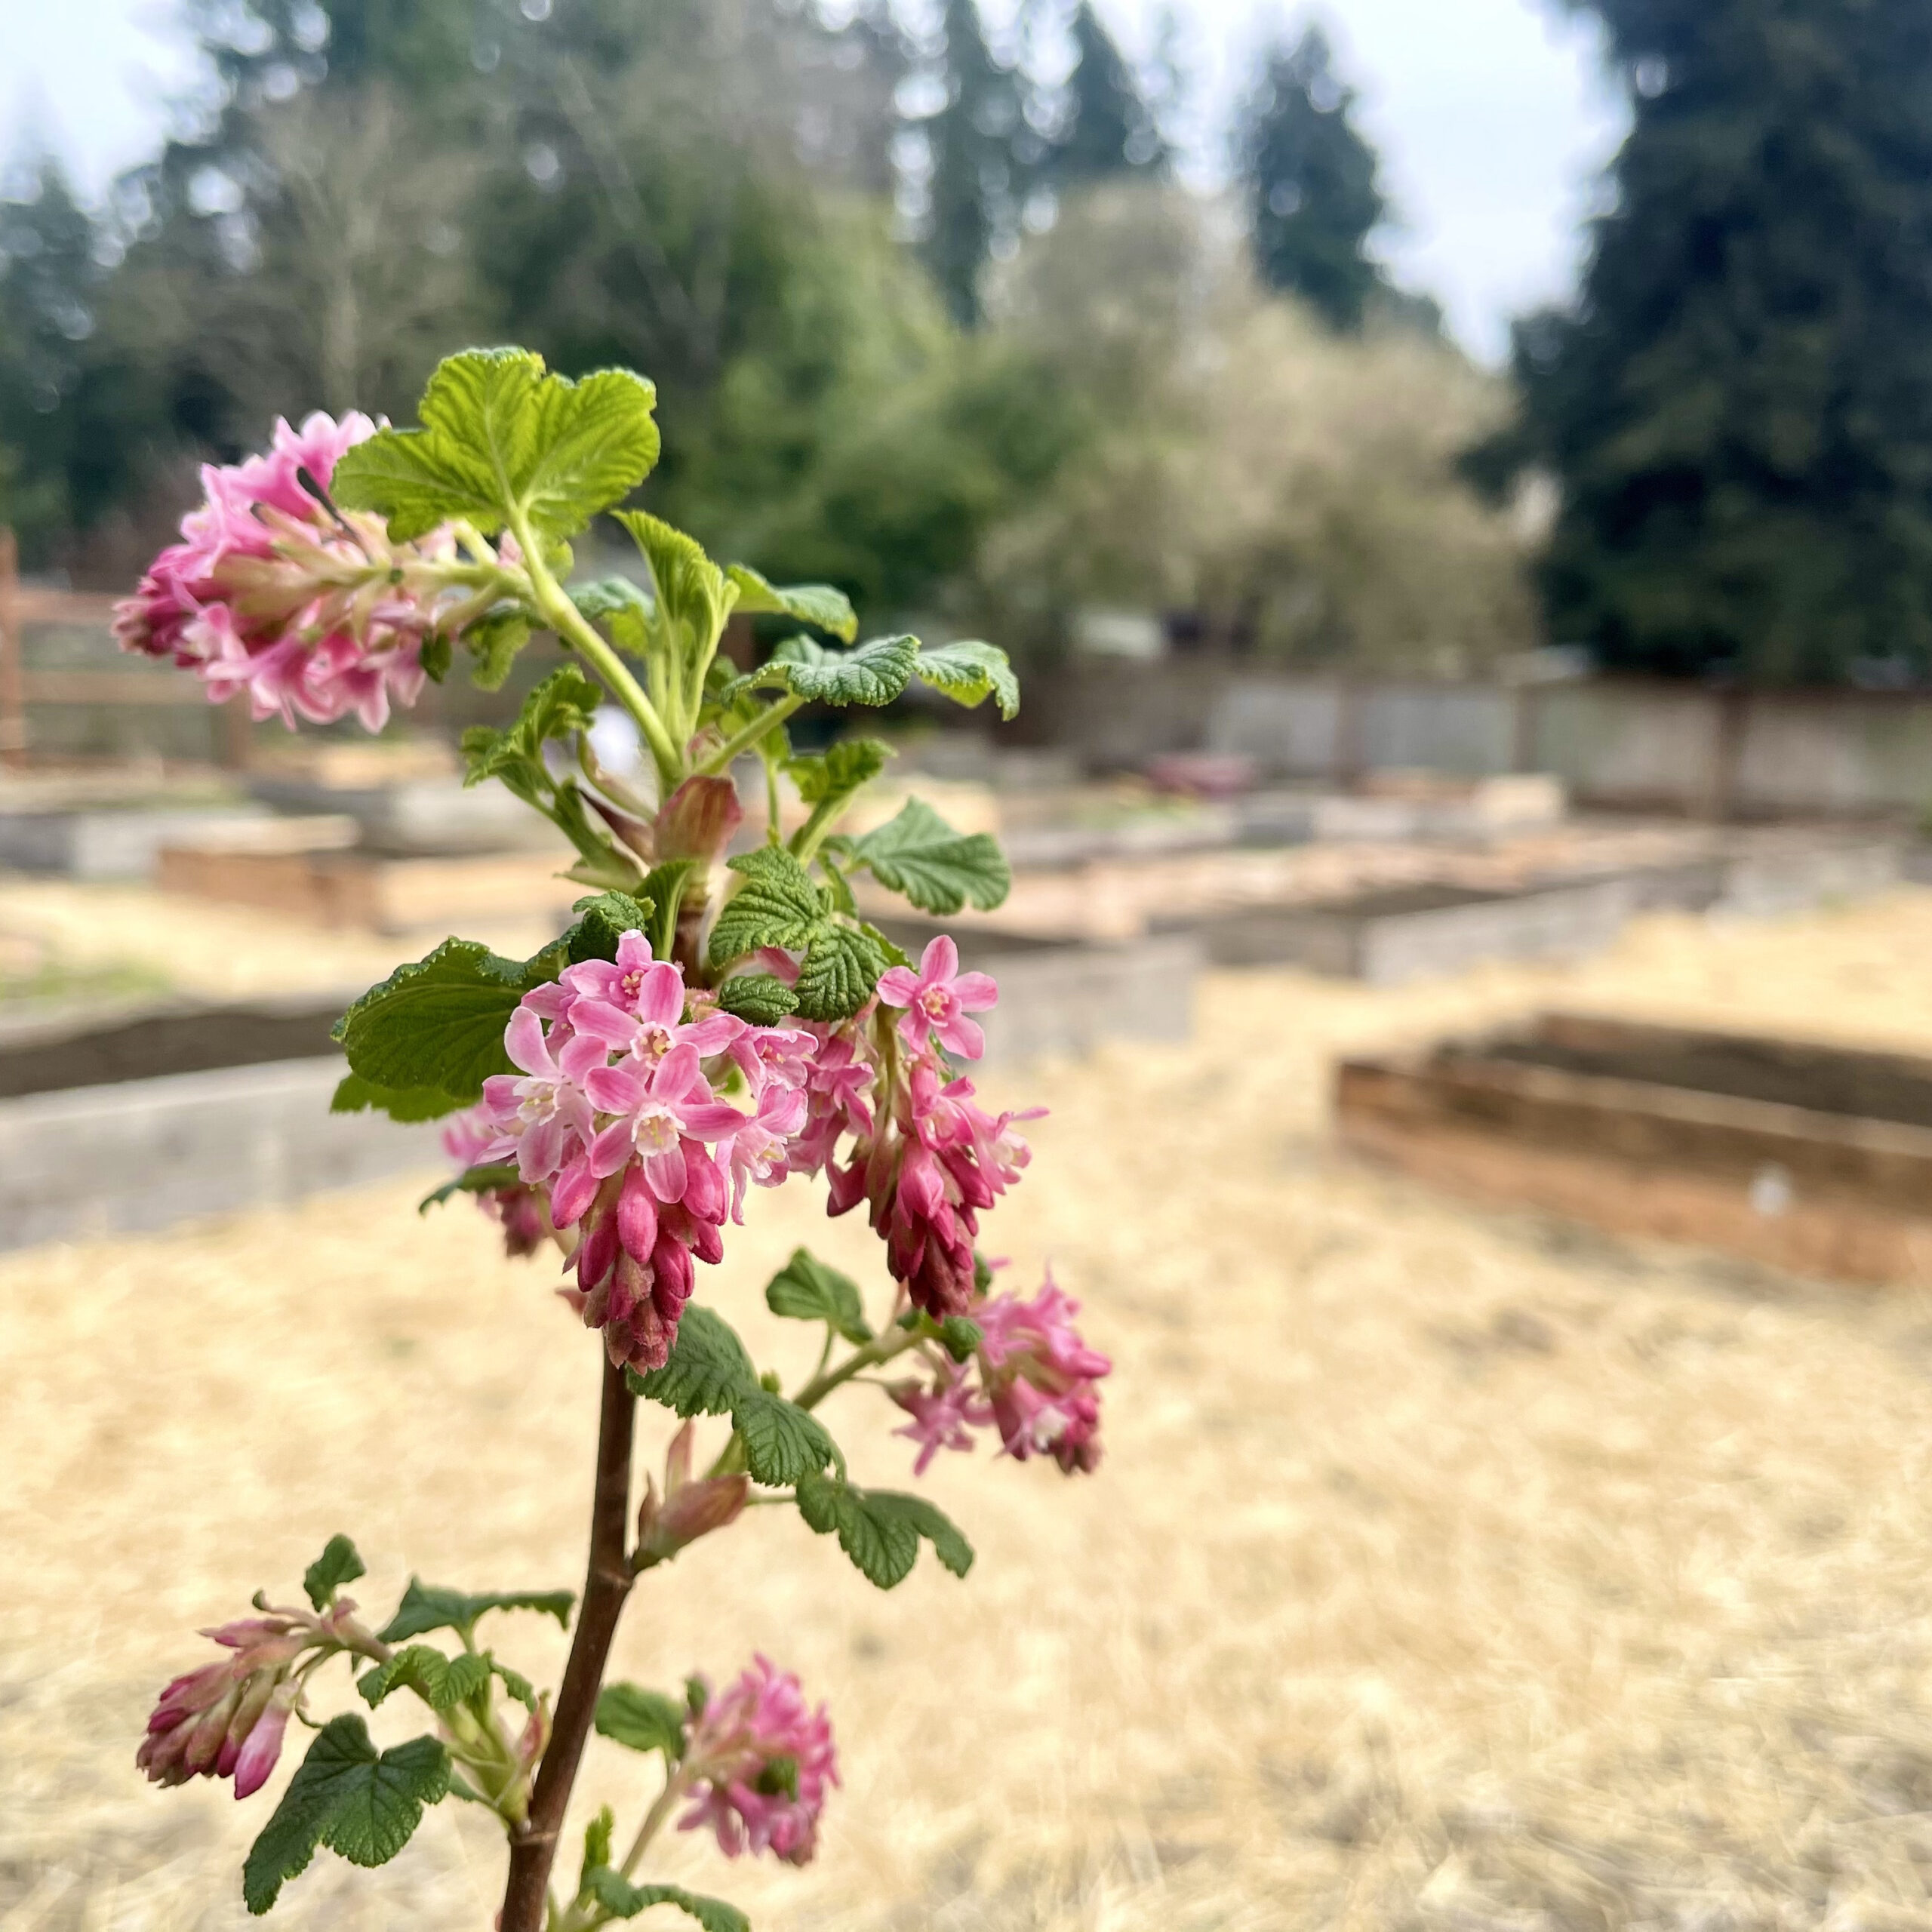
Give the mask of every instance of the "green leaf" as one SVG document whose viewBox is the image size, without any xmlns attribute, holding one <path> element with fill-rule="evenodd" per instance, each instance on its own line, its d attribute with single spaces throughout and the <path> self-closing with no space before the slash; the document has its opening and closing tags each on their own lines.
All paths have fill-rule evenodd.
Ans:
<svg viewBox="0 0 1932 1932">
<path fill-rule="evenodd" d="M 494 1164 L 472 1167 L 458 1177 L 432 1191 L 418 1203 L 418 1214 L 425 1214 L 431 1207 L 441 1205 L 457 1192 L 484 1194 L 519 1184 L 521 1178 L 516 1166 L 509 1164 Z"/>
<path fill-rule="evenodd" d="M 620 940 L 625 932 L 634 930 L 648 934 L 655 903 L 647 883 L 638 895 L 611 891 L 577 902 L 573 909 L 579 916 L 563 937 L 572 964 L 593 959 L 614 961 Z"/>
<path fill-rule="evenodd" d="M 424 1584 L 412 1576 L 398 1610 L 378 1635 L 383 1642 L 394 1644 L 445 1627 L 467 1633 L 483 1614 L 495 1611 L 528 1610 L 553 1616 L 566 1629 L 576 1596 L 571 1590 L 469 1594 Z"/>
<path fill-rule="evenodd" d="M 339 1533 L 331 1538 L 320 1556 L 306 1568 L 303 1586 L 312 1607 L 319 1612 L 331 1602 L 342 1586 L 366 1574 L 366 1568 L 352 1540 L 345 1534 Z"/>
<path fill-rule="evenodd" d="M 726 575 L 739 592 L 736 609 L 750 614 L 783 614 L 815 625 L 850 643 L 857 634 L 857 617 L 845 594 L 832 586 L 818 583 L 777 588 L 760 574 L 746 566 L 734 565 L 727 568 Z"/>
<path fill-rule="evenodd" d="M 743 1912 L 724 1902 L 666 1884 L 633 1884 L 607 1866 L 592 1869 L 586 1874 L 583 1889 L 614 1918 L 631 1918 L 654 1905 L 672 1904 L 697 1921 L 705 1932 L 749 1932 L 750 1921 Z"/>
<path fill-rule="evenodd" d="M 685 1702 L 620 1681 L 606 1686 L 598 1697 L 594 1720 L 596 1732 L 631 1749 L 642 1752 L 662 1751 L 670 1762 L 675 1763 L 683 1753 L 687 1709 Z"/>
<path fill-rule="evenodd" d="M 503 1685 L 506 1694 L 534 1712 L 538 1700 L 535 1688 L 528 1679 L 513 1669 L 499 1662 L 491 1652 L 482 1653 L 491 1669 Z"/>
<path fill-rule="evenodd" d="M 580 1897 L 588 1894 L 593 1872 L 600 1866 L 608 1866 L 611 1856 L 616 1820 L 613 1809 L 606 1804 L 586 1828 L 579 1887 Z"/>
<path fill-rule="evenodd" d="M 755 1481 L 770 1487 L 788 1487 L 839 1459 L 836 1447 L 824 1426 L 808 1411 L 779 1395 L 755 1386 L 741 1393 L 733 1409 L 733 1425 L 744 1443 L 747 1466 Z"/>
<path fill-rule="evenodd" d="M 497 608 L 474 622 L 463 633 L 463 641 L 476 659 L 471 678 L 476 688 L 491 692 L 500 689 L 506 681 L 516 656 L 528 642 L 532 629 L 528 616 L 521 607 L 512 605 Z"/>
<path fill-rule="evenodd" d="M 902 1518 L 874 1514 L 868 1507 L 866 1493 L 845 1483 L 811 1474 L 796 1484 L 796 1501 L 801 1515 L 816 1534 L 834 1532 L 848 1558 L 867 1579 L 881 1589 L 892 1589 L 909 1574 L 916 1560 L 918 1541 L 916 1529 Z"/>
<path fill-rule="evenodd" d="M 333 1114 L 372 1110 L 384 1112 L 398 1123 L 414 1124 L 440 1118 L 457 1109 L 462 1103 L 454 1097 L 433 1088 L 420 1088 L 397 1090 L 376 1086 L 352 1072 L 340 1081 L 331 1099 L 330 1110 Z"/>
<path fill-rule="evenodd" d="M 912 1571 L 921 1536 L 931 1542 L 943 1566 L 962 1578 L 974 1563 L 974 1552 L 965 1538 L 942 1512 L 921 1497 L 888 1491 L 863 1491 L 842 1481 L 813 1474 L 799 1480 L 795 1490 L 798 1509 L 808 1525 L 818 1534 L 835 1532 L 849 1558 L 877 1587 L 891 1589 Z"/>
<path fill-rule="evenodd" d="M 422 1737 L 377 1755 L 361 1717 L 345 1714 L 323 1726 L 272 1817 L 249 1852 L 242 1876 L 245 1901 L 251 1914 L 260 1915 L 272 1908 L 285 1882 L 306 1869 L 318 1846 L 327 1846 L 358 1866 L 374 1867 L 394 1858 L 417 1829 L 424 1806 L 440 1801 L 450 1789 L 451 1763 L 443 1746 L 433 1737 Z"/>
<path fill-rule="evenodd" d="M 919 656 L 918 640 L 909 635 L 895 635 L 872 640 L 846 652 L 829 650 L 802 635 L 782 641 L 749 681 L 761 688 L 780 687 L 803 699 L 838 705 L 886 706 L 906 689 Z"/>
<path fill-rule="evenodd" d="M 664 1365 L 641 1376 L 633 1371 L 626 1375 L 634 1393 L 666 1406 L 685 1418 L 700 1414 L 720 1415 L 731 1412 L 744 1393 L 758 1386 L 756 1373 L 739 1337 L 713 1310 L 694 1302 L 686 1305 L 680 1320 L 675 1342 Z"/>
<path fill-rule="evenodd" d="M 796 1010 L 797 996 L 780 980 L 770 974 L 743 974 L 724 980 L 715 989 L 718 1004 L 725 1011 L 756 1026 L 773 1026 Z"/>
<path fill-rule="evenodd" d="M 446 359 L 432 375 L 420 406 L 420 429 L 386 429 L 345 453 L 335 467 L 330 491 L 340 506 L 381 513 L 398 541 L 421 536 L 448 519 L 465 518 L 488 535 L 521 514 L 540 534 L 563 537 L 584 528 L 595 514 L 617 502 L 648 475 L 660 451 L 652 384 L 626 371 L 601 371 L 576 382 L 546 373 L 541 357 L 520 348 L 469 351 Z"/>
<path fill-rule="evenodd" d="M 793 758 L 786 766 L 804 802 L 811 804 L 848 796 L 877 777 L 894 753 L 891 747 L 877 739 L 856 738 L 836 740 L 825 753 Z"/>
<path fill-rule="evenodd" d="M 1003 903 L 1011 888 L 1011 869 L 996 840 L 986 832 L 963 835 L 950 828 L 925 801 L 912 798 L 890 822 L 857 838 L 843 842 L 841 848 L 869 869 L 881 885 L 905 897 L 921 910 L 942 915 L 955 913 L 968 903 L 986 911 Z"/>
<path fill-rule="evenodd" d="M 648 645 L 649 628 L 656 617 L 656 606 L 648 593 L 622 575 L 614 575 L 587 584 L 571 587 L 568 593 L 581 615 L 594 623 L 601 623 L 617 647 L 634 654 L 642 655 Z"/>
<path fill-rule="evenodd" d="M 648 901 L 655 911 L 654 923 L 643 928 L 651 941 L 656 956 L 660 959 L 670 958 L 675 937 L 675 924 L 684 895 L 694 877 L 700 875 L 706 870 L 703 862 L 694 857 L 679 857 L 665 861 L 651 869 L 640 888 L 640 896 Z"/>
<path fill-rule="evenodd" d="M 743 881 L 719 912 L 710 939 L 710 960 L 714 970 L 766 946 L 791 949 L 805 946 L 827 921 L 823 897 L 795 857 L 782 847 L 767 846 L 729 860 L 727 864 Z"/>
<path fill-rule="evenodd" d="M 478 942 L 451 939 L 421 961 L 403 965 L 352 1004 L 334 1030 L 353 1072 L 374 1088 L 395 1091 L 429 1089 L 451 1096 L 460 1106 L 478 1100 L 486 1078 L 514 1071 L 503 1043 L 504 1031 L 524 992 L 549 975 L 532 973 L 536 964 L 505 959 Z"/>
<path fill-rule="evenodd" d="M 488 1657 L 466 1652 L 452 1659 L 430 1646 L 411 1644 L 358 1680 L 357 1689 L 372 1709 L 379 1706 L 393 1690 L 405 1688 L 415 1691 L 439 1716 L 471 1697 L 487 1682 L 492 1672 Z"/>
<path fill-rule="evenodd" d="M 857 1284 L 848 1276 L 820 1261 L 803 1247 L 795 1249 L 786 1266 L 768 1283 L 764 1296 L 771 1311 L 781 1317 L 824 1322 L 846 1341 L 860 1346 L 873 1339 L 873 1331 L 864 1320 L 862 1297 Z"/>
<path fill-rule="evenodd" d="M 869 999 L 881 974 L 887 969 L 884 956 L 874 940 L 862 928 L 828 921 L 812 937 L 801 963 L 795 989 L 799 1015 L 808 1020 L 832 1021 L 851 1017 Z"/>
<path fill-rule="evenodd" d="M 717 637 L 731 605 L 730 588 L 726 576 L 709 558 L 694 539 L 646 512 L 619 512 L 614 518 L 632 535 L 649 568 L 657 592 L 656 609 L 660 620 L 683 629 L 685 648 L 708 648 Z"/>
<path fill-rule="evenodd" d="M 944 1513 L 922 1497 L 896 1492 L 872 1491 L 866 1493 L 866 1506 L 875 1518 L 904 1521 L 931 1543 L 941 1564 L 957 1577 L 965 1577 L 974 1561 L 974 1552 L 970 1543 Z"/>
<path fill-rule="evenodd" d="M 989 696 L 995 699 L 1003 718 L 1011 719 L 1020 709 L 1019 686 L 1004 651 L 988 643 L 974 641 L 961 641 L 921 651 L 914 671 L 922 682 L 968 708 L 976 706 Z"/>
<path fill-rule="evenodd" d="M 963 1362 L 970 1360 L 983 1339 L 983 1332 L 980 1325 L 964 1316 L 952 1315 L 946 1317 L 940 1324 L 940 1337 L 943 1345 L 956 1362 Z"/>
</svg>

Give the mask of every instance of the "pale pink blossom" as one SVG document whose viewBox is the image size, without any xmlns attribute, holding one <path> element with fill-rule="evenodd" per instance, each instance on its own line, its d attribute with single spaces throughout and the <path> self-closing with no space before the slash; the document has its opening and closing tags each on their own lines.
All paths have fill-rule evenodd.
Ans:
<svg viewBox="0 0 1932 1932">
<path fill-rule="evenodd" d="M 678 1821 L 681 1830 L 712 1829 L 727 1857 L 766 1851 L 797 1866 L 806 1863 L 815 1852 L 817 1823 L 829 1789 L 840 1783 L 830 1723 L 824 1706 L 810 1712 L 796 1675 L 778 1671 L 761 1654 L 733 1684 L 707 1697 L 703 1707 L 688 1723 L 684 1767 L 698 1786 L 694 1802 Z"/>
<path fill-rule="evenodd" d="M 270 451 L 229 467 L 204 466 L 205 503 L 183 520 L 180 541 L 161 552 L 132 596 L 116 606 L 115 630 L 123 649 L 170 659 L 203 677 L 212 702 L 245 694 L 254 717 L 325 723 L 352 714 L 371 731 L 386 724 L 392 703 L 414 703 L 425 681 L 420 649 L 433 632 L 455 633 L 479 614 L 495 592 L 462 584 L 453 535 L 438 531 L 413 543 L 392 544 L 380 518 L 335 509 L 325 495 L 342 452 L 375 432 L 370 419 L 352 412 L 338 422 L 317 412 L 297 430 L 278 420 Z"/>
<path fill-rule="evenodd" d="M 1099 1463 L 1100 1383 L 1112 1370 L 1110 1358 L 1087 1345 L 1072 1323 L 1080 1306 L 1059 1289 L 1049 1270 L 1040 1292 L 1029 1301 L 1008 1294 L 986 1301 L 971 1312 L 983 1333 L 979 1350 L 986 1396 L 1008 1453 L 1020 1460 L 1037 1454 L 1051 1454 L 1065 1472 L 1090 1471 Z"/>
<path fill-rule="evenodd" d="M 968 1452 L 975 1446 L 972 1429 L 990 1424 L 993 1411 L 971 1383 L 968 1364 L 949 1362 L 930 1389 L 912 1383 L 902 1385 L 891 1390 L 891 1399 L 912 1419 L 909 1423 L 892 1432 L 919 1444 L 913 1473 L 921 1476 L 942 1448 Z"/>
<path fill-rule="evenodd" d="M 969 1060 L 980 1059 L 985 1048 L 983 1029 L 966 1014 L 991 1009 L 998 1001 L 995 980 L 983 973 L 959 974 L 957 945 L 944 934 L 932 939 L 924 949 L 917 974 L 904 966 L 890 968 L 878 982 L 878 997 L 882 1004 L 907 1009 L 897 1024 L 902 1036 L 915 1051 L 924 1048 L 930 1033 L 949 1051 Z"/>
</svg>

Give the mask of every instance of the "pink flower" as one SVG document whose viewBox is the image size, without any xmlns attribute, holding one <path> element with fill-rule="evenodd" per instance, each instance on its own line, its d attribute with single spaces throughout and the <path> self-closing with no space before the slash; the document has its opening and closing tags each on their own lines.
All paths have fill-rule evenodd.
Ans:
<svg viewBox="0 0 1932 1932">
<path fill-rule="evenodd" d="M 319 1616 L 302 1611 L 275 1611 L 263 1617 L 237 1620 L 202 1632 L 234 1654 L 177 1678 L 165 1687 L 149 1718 L 135 1762 L 151 1780 L 165 1786 L 179 1784 L 196 1775 L 233 1779 L 237 1799 L 249 1797 L 264 1783 L 278 1760 L 289 1715 L 301 1700 L 300 1685 L 291 1674 L 298 1660 L 310 1650 L 340 1650 L 355 1604 L 345 1598 Z"/>
<path fill-rule="evenodd" d="M 998 988 L 992 977 L 981 973 L 959 974 L 958 949 L 951 937 L 941 934 L 924 948 L 917 976 L 907 967 L 888 969 L 878 983 L 878 996 L 882 1004 L 908 1009 L 898 1023 L 900 1035 L 916 1051 L 924 1048 L 928 1034 L 935 1035 L 946 1050 L 970 1060 L 977 1060 L 984 1051 L 982 1028 L 964 1015 L 992 1008 L 997 1003 Z"/>
<path fill-rule="evenodd" d="M 733 1135 L 728 1144 L 728 1159 L 733 1180 L 733 1219 L 742 1224 L 743 1204 L 748 1181 L 767 1187 L 780 1186 L 787 1177 L 792 1140 L 806 1119 L 808 1102 L 805 1093 L 774 1078 L 760 1092 L 757 1113 Z"/>
<path fill-rule="evenodd" d="M 685 1772 L 702 1785 L 694 1803 L 678 1822 L 681 1830 L 712 1828 L 727 1857 L 765 1851 L 798 1866 L 808 1862 L 816 1849 L 816 1829 L 829 1787 L 839 1783 L 831 1728 L 824 1706 L 808 1712 L 798 1678 L 780 1672 L 761 1654 L 734 1684 L 707 1700 L 688 1724 Z"/>
<path fill-rule="evenodd" d="M 1086 1345 L 1072 1322 L 1080 1306 L 1060 1289 L 1048 1272 L 1041 1291 L 1029 1302 L 1008 1294 L 986 1301 L 971 1312 L 983 1333 L 980 1349 L 985 1391 L 1007 1452 L 1021 1460 L 1036 1454 L 1051 1454 L 1066 1472 L 1091 1472 L 1100 1461 L 1098 1383 L 1112 1371 L 1110 1358 Z"/>
<path fill-rule="evenodd" d="M 422 691 L 421 645 L 432 632 L 457 631 L 480 614 L 491 595 L 460 584 L 454 538 L 441 531 L 411 544 L 392 544 L 380 518 L 334 509 L 325 494 L 342 452 L 375 432 L 370 419 L 352 413 L 338 423 L 318 412 L 296 430 L 278 420 L 271 451 L 231 467 L 204 466 L 205 503 L 183 520 L 180 541 L 159 554 L 133 596 L 117 605 L 114 628 L 123 649 L 172 660 L 202 676 L 213 702 L 245 692 L 254 716 L 327 723 L 352 713 L 371 731 L 386 723 L 392 701 L 412 704 Z"/>
<path fill-rule="evenodd" d="M 714 1263 L 722 1257 L 721 1226 L 730 1208 L 734 1161 L 750 1179 L 785 1171 L 782 1127 L 803 1107 L 764 1106 L 753 1118 L 717 1099 L 712 1079 L 732 1070 L 724 1058 L 755 1029 L 689 994 L 676 964 L 655 960 L 641 932 L 622 934 L 615 960 L 582 961 L 523 997 L 506 1031 L 506 1050 L 520 1073 L 491 1077 L 475 1115 L 451 1141 L 451 1152 L 470 1164 L 515 1158 L 521 1180 L 542 1198 L 515 1218 L 503 1206 L 508 1239 L 574 1229 L 574 1286 L 566 1296 L 586 1324 L 600 1329 L 612 1359 L 647 1371 L 666 1361 L 694 1280 L 694 1258 Z"/>
<path fill-rule="evenodd" d="M 975 1443 L 971 1429 L 992 1423 L 993 1412 L 978 1391 L 969 1386 L 968 1365 L 949 1362 L 931 1389 L 921 1389 L 915 1383 L 893 1388 L 891 1398 L 913 1419 L 908 1425 L 893 1432 L 895 1435 L 911 1439 L 920 1446 L 914 1467 L 915 1475 L 922 1475 L 941 1448 L 969 1452 Z"/>
</svg>

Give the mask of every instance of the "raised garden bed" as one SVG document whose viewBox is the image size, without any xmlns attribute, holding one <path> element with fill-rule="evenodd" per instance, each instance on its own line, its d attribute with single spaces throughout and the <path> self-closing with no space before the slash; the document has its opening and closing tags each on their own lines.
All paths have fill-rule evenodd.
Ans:
<svg viewBox="0 0 1932 1932">
<path fill-rule="evenodd" d="M 185 1219 L 269 1204 L 441 1164 L 438 1125 L 398 1126 L 379 1114 L 331 1115 L 328 1106 L 344 1066 L 329 1030 L 357 989 L 335 997 L 210 1008 L 149 1006 L 10 1022 L 0 1029 L 0 1250 L 97 1235 L 156 1229 Z M 976 933 L 961 938 L 966 964 L 1000 976 L 1001 1002 L 984 1018 L 989 1061 L 996 1064 L 1088 1051 L 1103 1038 L 1185 1039 L 1189 1029 L 1198 948 L 1183 937 L 1116 947 L 1075 946 Z M 916 947 L 936 929 L 907 923 L 897 936 Z"/>
<path fill-rule="evenodd" d="M 11 1023 L 0 1034 L 0 1247 L 162 1227 L 184 1219 L 282 1201 L 434 1164 L 440 1158 L 434 1127 L 399 1128 L 379 1115 L 331 1115 L 328 1101 L 344 1066 L 328 1032 L 350 995 L 199 1009 L 173 1006 Z"/>
<path fill-rule="evenodd" d="M 886 919 L 881 928 L 915 958 L 934 933 L 952 930 L 964 970 L 990 972 L 999 981 L 1000 1002 L 992 1011 L 976 1016 L 986 1033 L 986 1063 L 1010 1064 L 1047 1056 L 1079 1056 L 1106 1038 L 1183 1041 L 1191 1032 L 1195 985 L 1202 963 L 1202 948 L 1191 934 L 1166 934 L 1118 945 L 1072 943 L 982 928 L 955 929 L 910 919 Z"/>
<path fill-rule="evenodd" d="M 1337 1122 L 1343 1141 L 1446 1188 L 1490 1201 L 1555 1212 L 1608 1230 L 1712 1247 L 1799 1272 L 1873 1283 L 1921 1278 L 1932 1266 L 1932 1059 L 1834 1045 L 1554 1014 L 1524 1027 L 1403 1056 L 1344 1060 L 1337 1070 Z"/>
<path fill-rule="evenodd" d="M 1374 890 L 1345 898 L 1287 906 L 1253 907 L 1208 918 L 1198 928 L 1209 957 L 1218 966 L 1292 965 L 1383 985 L 1454 973 L 1491 958 L 1580 958 L 1612 943 L 1634 909 L 1628 882 L 1615 878 L 1584 884 L 1499 893 L 1434 881 Z"/>
<path fill-rule="evenodd" d="M 147 878 L 155 873 L 161 848 L 216 827 L 263 821 L 267 815 L 260 806 L 138 808 L 132 806 L 0 811 L 0 868 L 91 880 Z"/>
</svg>

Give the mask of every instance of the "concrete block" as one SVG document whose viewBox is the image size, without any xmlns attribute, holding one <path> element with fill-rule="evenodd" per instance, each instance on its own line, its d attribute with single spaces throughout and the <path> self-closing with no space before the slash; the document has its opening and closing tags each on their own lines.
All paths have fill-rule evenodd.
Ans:
<svg viewBox="0 0 1932 1932">
<path fill-rule="evenodd" d="M 327 1109 L 343 1063 L 334 1056 L 143 1078 L 0 1100 L 0 1249 L 105 1235 L 158 1230 L 186 1219 L 281 1203 L 411 1171 L 433 1169 L 442 1161 L 435 1124 L 402 1128 L 377 1114 L 332 1115 Z"/>
<path fill-rule="evenodd" d="M 1771 835 L 1758 844 L 1746 845 L 1725 867 L 1722 891 L 1712 909 L 1721 915 L 1762 916 L 1810 909 L 1832 900 L 1867 897 L 1888 890 L 1903 877 L 1903 841 L 1897 838 L 1854 841 Z"/>
<path fill-rule="evenodd" d="M 211 829 L 265 820 L 268 813 L 257 806 L 0 812 L 0 868 L 60 875 L 84 880 L 137 879 L 153 876 L 162 846 L 205 834 Z"/>
<path fill-rule="evenodd" d="M 423 780 L 373 786 L 333 786 L 309 777 L 274 774 L 251 777 L 248 786 L 253 796 L 281 814 L 306 815 L 348 814 L 360 825 L 364 842 L 373 848 L 398 854 L 501 851 L 546 847 L 555 843 L 555 830 L 499 784 L 466 788 L 454 780 Z"/>
<path fill-rule="evenodd" d="M 977 1017 L 986 1036 L 985 1064 L 1010 1066 L 1047 1056 L 1081 1056 L 1106 1039 L 1184 1041 L 1192 1031 L 1194 989 L 1204 957 L 1200 941 L 1191 934 L 1165 934 L 1124 945 L 1072 943 L 976 928 L 950 929 L 912 920 L 888 920 L 882 929 L 916 958 L 927 940 L 940 930 L 952 930 L 964 969 L 991 973 L 999 982 L 998 1006 Z"/>
<path fill-rule="evenodd" d="M 1435 884 L 1396 888 L 1340 901 L 1247 909 L 1209 919 L 1199 929 L 1209 957 L 1217 966 L 1291 965 L 1376 984 L 1394 984 L 1455 973 L 1491 959 L 1584 958 L 1614 943 L 1634 909 L 1629 883 L 1613 879 L 1502 894 Z"/>
</svg>

